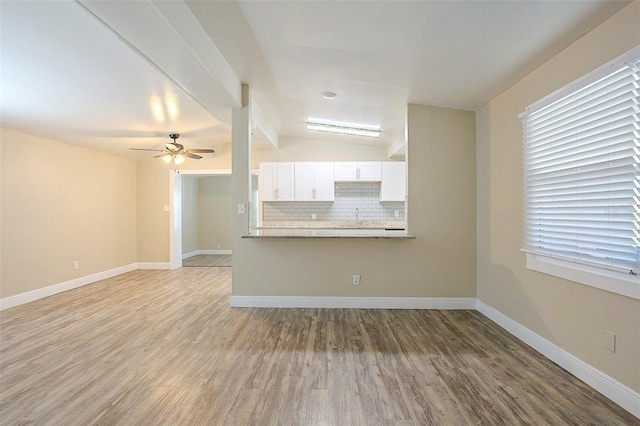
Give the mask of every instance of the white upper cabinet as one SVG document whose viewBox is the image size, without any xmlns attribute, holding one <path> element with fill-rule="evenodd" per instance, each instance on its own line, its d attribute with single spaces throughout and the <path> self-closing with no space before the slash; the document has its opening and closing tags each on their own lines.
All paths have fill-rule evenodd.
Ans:
<svg viewBox="0 0 640 426">
<path fill-rule="evenodd" d="M 294 200 L 294 163 L 277 163 L 277 182 L 276 195 L 278 200 L 281 201 Z"/>
<path fill-rule="evenodd" d="M 277 170 L 276 163 L 259 163 L 259 176 L 258 180 L 259 194 L 260 201 L 274 201 L 276 196 L 277 174 L 276 176 Z"/>
<path fill-rule="evenodd" d="M 382 162 L 382 180 L 380 192 L 380 201 L 405 201 L 406 191 L 406 162 Z"/>
<path fill-rule="evenodd" d="M 382 179 L 382 162 L 337 162 L 335 165 L 335 181 L 360 182 L 380 182 Z"/>
<path fill-rule="evenodd" d="M 307 201 L 313 200 L 314 176 L 314 168 L 313 163 L 305 162 L 297 162 L 294 166 L 294 199 L 302 201 L 302 200 Z"/>
<path fill-rule="evenodd" d="M 358 181 L 363 181 L 380 182 L 382 179 L 382 167 L 381 162 L 358 162 Z"/>
<path fill-rule="evenodd" d="M 260 163 L 259 184 L 259 191 L 260 201 L 335 201 L 335 182 L 381 182 L 380 189 L 380 201 L 405 201 L 406 195 L 406 162 L 401 162 L 267 162 Z"/>
<path fill-rule="evenodd" d="M 357 181 L 357 175 L 358 163 L 354 162 L 339 162 L 334 164 L 335 176 L 335 181 Z"/>
<path fill-rule="evenodd" d="M 333 201 L 335 192 L 334 167 L 334 163 L 315 163 L 314 168 L 314 199 L 317 201 Z"/>
<path fill-rule="evenodd" d="M 294 201 L 294 163 L 290 162 L 278 162 L 276 163 L 260 163 L 259 178 L 259 193 L 261 201 Z"/>
<path fill-rule="evenodd" d="M 295 190 L 294 197 L 296 201 L 334 201 L 334 163 L 321 163 L 299 162 L 295 164 L 294 186 Z"/>
</svg>

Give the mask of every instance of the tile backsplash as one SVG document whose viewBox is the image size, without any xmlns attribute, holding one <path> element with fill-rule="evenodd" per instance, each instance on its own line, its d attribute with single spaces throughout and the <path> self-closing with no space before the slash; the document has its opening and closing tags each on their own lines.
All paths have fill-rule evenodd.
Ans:
<svg viewBox="0 0 640 426">
<path fill-rule="evenodd" d="M 359 219 L 367 221 L 377 220 L 382 221 L 405 220 L 405 202 L 380 202 L 380 182 L 365 183 L 335 182 L 335 202 L 264 202 L 262 206 L 262 215 L 263 221 L 271 221 L 312 220 L 312 214 L 316 214 L 316 220 L 355 220 L 355 209 L 359 209 Z M 394 210 L 399 210 L 399 218 L 394 217 Z"/>
</svg>

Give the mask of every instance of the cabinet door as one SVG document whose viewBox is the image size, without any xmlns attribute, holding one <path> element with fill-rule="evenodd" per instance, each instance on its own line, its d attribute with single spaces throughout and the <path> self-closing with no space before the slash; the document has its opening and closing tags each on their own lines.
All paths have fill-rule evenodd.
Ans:
<svg viewBox="0 0 640 426">
<path fill-rule="evenodd" d="M 277 168 L 276 179 L 276 201 L 290 201 L 294 200 L 294 163 L 276 163 Z"/>
<path fill-rule="evenodd" d="M 405 201 L 406 187 L 406 179 L 405 162 L 382 162 L 382 179 L 380 197 L 380 201 Z"/>
<path fill-rule="evenodd" d="M 354 162 L 334 162 L 335 177 L 335 181 L 357 181 L 357 176 L 358 164 Z"/>
<path fill-rule="evenodd" d="M 259 199 L 262 201 L 276 201 L 276 174 L 277 170 L 276 163 L 260 163 L 259 168 L 258 186 L 259 188 Z"/>
<path fill-rule="evenodd" d="M 315 200 L 320 201 L 334 201 L 335 188 L 334 171 L 334 163 L 315 163 L 313 169 L 314 173 L 313 195 Z"/>
<path fill-rule="evenodd" d="M 294 199 L 297 201 L 314 201 L 314 167 L 313 163 L 298 162 L 294 164 Z"/>
<path fill-rule="evenodd" d="M 378 182 L 382 180 L 382 173 L 381 162 L 359 162 L 358 165 L 358 181 L 367 181 Z"/>
</svg>

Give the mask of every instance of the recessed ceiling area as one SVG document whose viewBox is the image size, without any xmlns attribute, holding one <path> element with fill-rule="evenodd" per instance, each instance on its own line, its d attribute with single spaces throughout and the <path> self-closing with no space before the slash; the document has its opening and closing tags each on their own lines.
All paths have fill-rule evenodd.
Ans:
<svg viewBox="0 0 640 426">
<path fill-rule="evenodd" d="M 407 103 L 413 103 L 471 110 L 478 109 L 552 56 L 624 7 L 629 1 L 522 1 L 356 2 L 334 1 L 171 1 L 110 2 L 106 1 L 0 2 L 1 15 L 2 126 L 130 158 L 146 158 L 128 147 L 162 148 L 170 133 L 180 133 L 184 145 L 194 148 L 213 148 L 230 142 L 230 110 L 239 104 L 240 83 L 249 83 L 255 104 L 279 136 L 328 139 L 346 142 L 398 146 L 404 141 Z M 380 139 L 311 133 L 304 128 L 309 117 L 381 127 Z M 336 99 L 325 99 L 323 92 L 335 92 Z M 264 132 L 259 129 L 254 133 L 263 140 Z"/>
</svg>

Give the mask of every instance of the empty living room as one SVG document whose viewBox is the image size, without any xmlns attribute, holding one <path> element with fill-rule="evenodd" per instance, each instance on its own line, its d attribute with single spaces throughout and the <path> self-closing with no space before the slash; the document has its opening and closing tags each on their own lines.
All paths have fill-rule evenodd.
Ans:
<svg viewBox="0 0 640 426">
<path fill-rule="evenodd" d="M 0 8 L 0 425 L 640 425 L 640 0 L 535 1 L 167 1 L 2 1 Z"/>
</svg>

